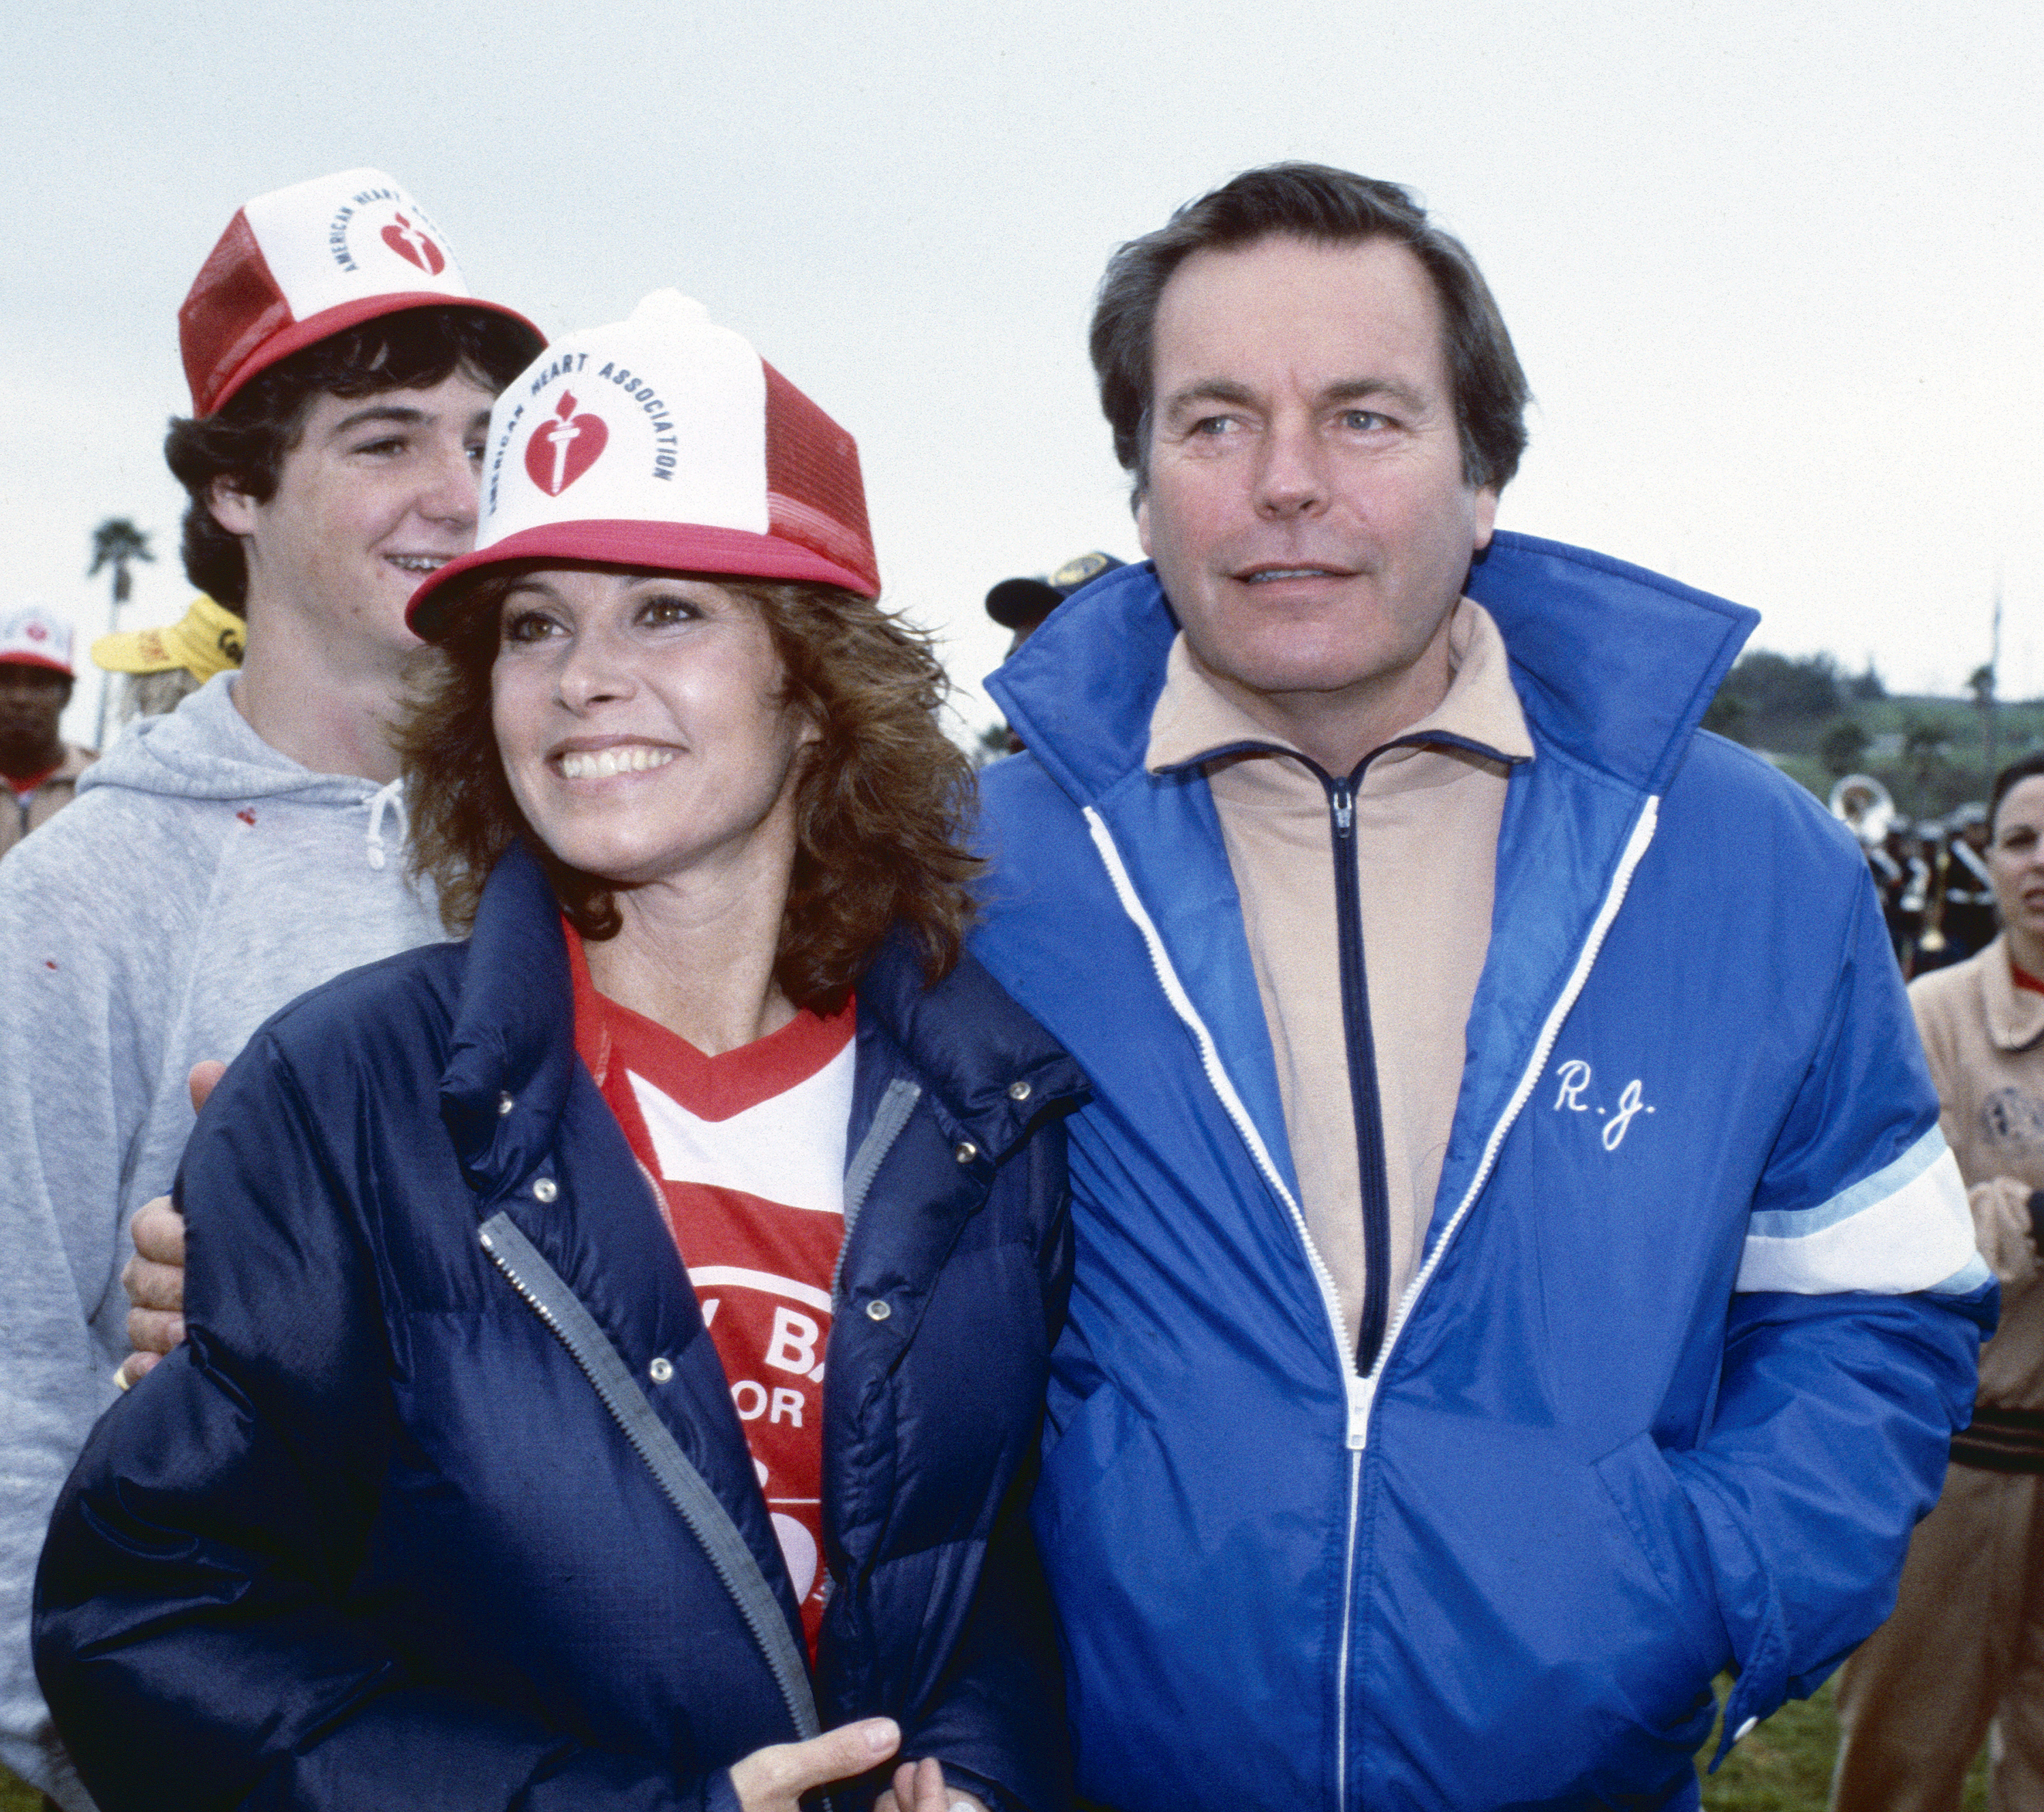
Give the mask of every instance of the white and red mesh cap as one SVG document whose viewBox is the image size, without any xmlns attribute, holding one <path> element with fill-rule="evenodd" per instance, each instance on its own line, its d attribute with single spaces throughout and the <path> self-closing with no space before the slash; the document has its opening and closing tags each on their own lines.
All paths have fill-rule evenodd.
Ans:
<svg viewBox="0 0 2044 1812">
<path fill-rule="evenodd" d="M 72 663 L 73 628 L 69 623 L 38 607 L 29 606 L 0 618 L 0 664 L 40 666 L 75 678 Z"/>
<path fill-rule="evenodd" d="M 701 304 L 669 289 L 648 295 L 628 321 L 563 337 L 499 395 L 490 422 L 475 549 L 432 574 L 413 596 L 407 621 L 427 639 L 444 631 L 449 611 L 469 587 L 455 582 L 482 568 L 548 560 L 828 583 L 872 597 L 881 589 L 854 438 L 765 362 L 740 335 L 713 324 Z"/>
<path fill-rule="evenodd" d="M 515 311 L 474 298 L 462 278 L 445 238 L 409 194 L 383 172 L 365 167 L 339 173 L 260 195 L 239 210 L 206 260 L 179 311 L 180 345 L 197 417 L 211 416 L 252 377 L 296 351 L 367 321 L 413 308 L 457 303 L 505 316 L 543 337 Z"/>
</svg>

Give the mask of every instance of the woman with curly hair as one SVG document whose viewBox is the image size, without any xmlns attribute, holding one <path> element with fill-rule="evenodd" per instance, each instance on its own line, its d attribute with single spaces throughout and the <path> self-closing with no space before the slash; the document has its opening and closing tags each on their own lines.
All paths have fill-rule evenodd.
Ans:
<svg viewBox="0 0 2044 1812">
<path fill-rule="evenodd" d="M 341 978 L 278 1015 L 232 1067 L 202 1118 L 178 1186 L 190 1236 L 186 1341 L 103 1420 L 61 1502 L 40 1578 L 39 1668 L 63 1736 L 102 1808 L 412 1802 L 441 1808 L 793 1808 L 826 1784 L 840 1806 L 1058 1807 L 1069 1791 L 1055 1641 L 1022 1508 L 1070 1261 L 1061 1117 L 1084 1086 L 1069 1061 L 962 951 L 974 865 L 959 843 L 970 770 L 936 723 L 943 675 L 924 639 L 883 612 L 851 439 L 698 305 L 664 291 L 625 322 L 560 342 L 504 393 L 491 423 L 478 547 L 421 586 L 409 619 L 435 651 L 404 738 L 416 856 L 460 942 L 413 951 Z"/>
</svg>

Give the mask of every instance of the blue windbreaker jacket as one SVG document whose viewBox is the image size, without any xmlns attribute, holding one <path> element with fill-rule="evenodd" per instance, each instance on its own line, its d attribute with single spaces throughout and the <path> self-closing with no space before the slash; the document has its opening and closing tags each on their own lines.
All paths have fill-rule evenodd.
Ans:
<svg viewBox="0 0 2044 1812">
<path fill-rule="evenodd" d="M 1215 808 L 1198 770 L 1152 777 L 1143 758 L 1174 625 L 1151 568 L 1124 569 L 1066 603 L 990 684 L 1029 750 L 986 774 L 985 837 L 997 862 L 978 954 L 1089 1073 L 1095 1097 L 1071 1122 L 1078 1284 L 1053 1372 L 1035 1526 L 1059 1610 L 1082 1797 L 1139 1812 L 1245 1806 L 1393 1810 L 1692 1803 L 1716 1672 L 1735 1668 L 1728 1733 L 1808 1690 L 1888 1612 L 1911 1526 L 1934 1499 L 1994 1303 L 1863 862 L 1838 825 L 1759 758 L 1695 729 L 1754 615 L 1593 553 L 1500 534 L 1469 583 L 1500 627 L 1537 753 L 1512 773 L 1499 843 L 1492 942 L 1469 1021 L 1466 1065 L 1422 1265 L 1366 1376 L 1358 1375 L 1302 1218 L 1264 1018 Z"/>
<path fill-rule="evenodd" d="M 825 1531 L 833 1577 L 811 1706 L 798 1613 L 722 1368 L 653 1193 L 574 1046 L 572 991 L 558 908 L 536 862 L 515 850 L 491 876 L 471 943 L 416 949 L 316 989 L 259 1031 L 206 1108 L 179 1176 L 190 1223 L 190 1340 L 102 1419 L 59 1505 L 39 1577 L 37 1665 L 61 1733 L 102 1808 L 415 1806 L 444 1812 L 665 1811 L 736 1806 L 725 1767 L 754 1749 L 876 1712 L 901 1721 L 908 1756 L 935 1754 L 997 1808 L 1057 1812 L 1070 1791 L 1056 1654 L 1024 1511 L 1049 1349 L 1062 1315 L 1071 1261 L 1060 1117 L 1083 1085 L 1071 1062 L 969 959 L 932 989 L 900 946 L 887 946 L 860 985 L 844 1244 L 824 1385 Z"/>
</svg>

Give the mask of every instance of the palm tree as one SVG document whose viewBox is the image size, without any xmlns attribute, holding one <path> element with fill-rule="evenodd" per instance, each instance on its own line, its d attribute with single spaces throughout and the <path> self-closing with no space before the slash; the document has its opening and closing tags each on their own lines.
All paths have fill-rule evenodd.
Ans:
<svg viewBox="0 0 2044 1812">
<path fill-rule="evenodd" d="M 117 630 L 118 612 L 132 594 L 131 563 L 136 561 L 154 562 L 147 534 L 137 529 L 129 518 L 110 518 L 102 522 L 93 532 L 93 559 L 86 577 L 92 577 L 103 568 L 111 568 L 111 596 L 108 633 Z M 103 744 L 108 704 L 109 681 L 102 675 L 94 746 Z"/>
</svg>

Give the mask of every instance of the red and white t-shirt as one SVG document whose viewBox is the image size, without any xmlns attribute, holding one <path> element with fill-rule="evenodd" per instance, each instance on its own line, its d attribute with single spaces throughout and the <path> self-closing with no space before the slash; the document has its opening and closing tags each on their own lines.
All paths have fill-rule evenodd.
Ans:
<svg viewBox="0 0 2044 1812">
<path fill-rule="evenodd" d="M 577 937 L 570 931 L 578 1049 L 655 1187 L 724 1368 L 814 1650 L 829 1581 L 821 1560 L 822 1392 L 833 1275 L 842 1240 L 847 1131 L 853 1089 L 855 1006 L 826 1019 L 803 1010 L 786 1027 L 744 1047 L 710 1058 L 664 1027 L 596 993 Z"/>
</svg>

